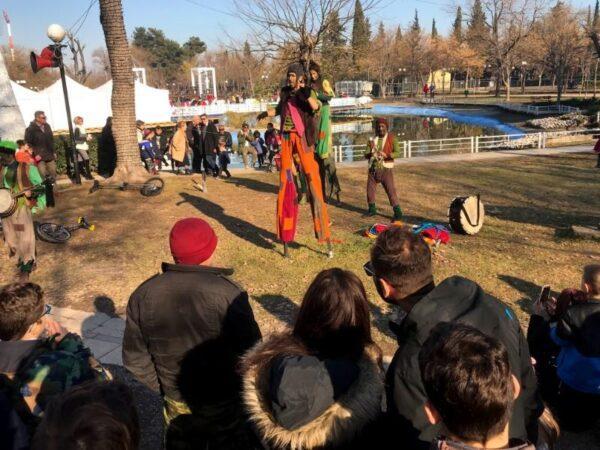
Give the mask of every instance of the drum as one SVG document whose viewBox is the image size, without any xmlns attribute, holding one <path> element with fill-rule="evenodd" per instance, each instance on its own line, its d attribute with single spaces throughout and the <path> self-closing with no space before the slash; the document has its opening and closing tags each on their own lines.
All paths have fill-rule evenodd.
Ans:
<svg viewBox="0 0 600 450">
<path fill-rule="evenodd" d="M 11 216 L 16 211 L 17 205 L 17 201 L 12 195 L 10 190 L 4 188 L 0 188 L 0 218 L 5 218 Z"/>
<path fill-rule="evenodd" d="M 474 196 L 457 197 L 453 199 L 449 207 L 448 216 L 451 229 L 455 232 L 460 234 L 473 235 L 477 234 L 481 229 L 483 225 L 485 214 L 484 206 L 480 199 L 480 195 Z"/>
</svg>

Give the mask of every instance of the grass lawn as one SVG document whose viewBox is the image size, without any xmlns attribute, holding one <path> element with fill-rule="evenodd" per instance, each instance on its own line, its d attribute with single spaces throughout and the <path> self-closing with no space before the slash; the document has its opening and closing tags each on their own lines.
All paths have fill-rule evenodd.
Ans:
<svg viewBox="0 0 600 450">
<path fill-rule="evenodd" d="M 209 180 L 208 194 L 195 190 L 189 177 L 168 177 L 163 195 L 147 199 L 137 193 L 107 190 L 88 195 L 88 186 L 64 188 L 57 199 L 58 208 L 48 210 L 37 219 L 71 224 L 82 214 L 96 225 L 96 232 L 78 231 L 67 245 L 38 244 L 38 268 L 31 278 L 42 285 L 51 304 L 86 310 L 113 305 L 118 313 L 123 313 L 130 294 L 141 282 L 157 272 L 162 261 L 169 261 L 168 234 L 173 223 L 180 218 L 195 216 L 206 218 L 215 228 L 220 239 L 215 264 L 235 268 L 234 279 L 249 291 L 257 318 L 264 333 L 290 322 L 306 288 L 317 272 L 325 268 L 337 266 L 353 270 L 364 281 L 370 297 L 376 338 L 389 355 L 396 346 L 387 326 L 391 310 L 378 297 L 371 281 L 361 270 L 373 242 L 358 233 L 374 221 L 364 218 L 366 169 L 340 169 L 343 205 L 331 207 L 334 238 L 341 242 L 335 246 L 335 259 L 324 257 L 325 246 L 317 243 L 312 234 L 309 206 L 301 206 L 297 248 L 292 248 L 292 260 L 283 259 L 275 234 L 275 203 L 278 175 L 259 172 L 235 177 L 231 181 Z M 588 154 L 517 158 L 479 162 L 398 166 L 394 175 L 408 223 L 426 220 L 445 222 L 448 204 L 454 196 L 480 192 L 487 209 L 486 222 L 480 234 L 473 237 L 453 235 L 451 243 L 435 255 L 435 274 L 438 281 L 455 273 L 475 280 L 491 293 L 511 305 L 526 326 L 532 298 L 542 285 L 548 283 L 557 290 L 570 286 L 579 286 L 582 265 L 600 261 L 600 242 L 567 238 L 560 229 L 571 224 L 594 225 L 600 220 L 600 172 L 593 168 L 594 156 Z M 0 283 L 9 282 L 15 273 L 6 253 L 2 250 Z M 378 202 L 380 211 L 388 216 L 376 219 L 388 222 L 391 211 L 381 187 Z"/>
</svg>

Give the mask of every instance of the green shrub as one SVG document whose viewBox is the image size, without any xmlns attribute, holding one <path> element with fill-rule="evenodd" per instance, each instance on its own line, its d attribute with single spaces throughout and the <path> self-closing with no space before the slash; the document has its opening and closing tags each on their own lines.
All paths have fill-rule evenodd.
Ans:
<svg viewBox="0 0 600 450">
<path fill-rule="evenodd" d="M 69 143 L 69 134 L 64 135 L 55 135 L 54 140 L 54 146 L 57 157 L 57 172 L 60 174 L 66 174 L 66 162 L 65 155 L 66 149 Z M 88 152 L 90 159 L 90 164 L 93 171 L 97 170 L 98 160 L 98 140 L 99 134 L 92 134 L 93 139 L 88 142 L 89 149 Z"/>
</svg>

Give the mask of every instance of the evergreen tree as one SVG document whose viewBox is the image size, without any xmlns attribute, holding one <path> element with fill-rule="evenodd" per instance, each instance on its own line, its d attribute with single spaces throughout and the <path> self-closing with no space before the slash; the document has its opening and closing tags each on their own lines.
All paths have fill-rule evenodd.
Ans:
<svg viewBox="0 0 600 450">
<path fill-rule="evenodd" d="M 432 28 L 431 35 L 432 39 L 437 39 L 438 37 L 438 32 L 436 26 L 436 22 L 434 18 L 432 21 Z"/>
<path fill-rule="evenodd" d="M 485 38 L 489 31 L 486 21 L 486 17 L 482 5 L 481 0 L 475 0 L 472 7 L 466 37 L 470 47 L 479 50 L 481 54 L 485 48 Z"/>
<path fill-rule="evenodd" d="M 592 25 L 595 30 L 598 25 L 598 22 L 600 18 L 600 0 L 596 0 Z"/>
<path fill-rule="evenodd" d="M 396 32 L 395 36 L 395 40 L 396 42 L 400 42 L 402 39 L 402 30 L 400 26 L 398 26 Z"/>
<path fill-rule="evenodd" d="M 418 12 L 415 8 L 415 14 L 414 19 L 411 25 L 411 31 L 418 32 L 416 33 L 420 32 L 421 29 L 420 28 L 418 16 Z"/>
<path fill-rule="evenodd" d="M 332 11 L 329 19 L 328 24 L 323 36 L 321 51 L 322 59 L 321 63 L 324 74 L 330 78 L 334 75 L 339 76 L 339 72 L 345 68 L 347 63 L 345 59 L 347 55 L 346 46 L 346 40 L 344 37 L 345 28 L 340 22 L 338 11 Z"/>
<path fill-rule="evenodd" d="M 360 59 L 367 53 L 370 39 L 370 25 L 368 20 L 365 16 L 360 0 L 356 0 L 355 4 L 353 25 L 351 46 L 352 44 L 353 58 L 354 65 L 357 66 Z"/>
<path fill-rule="evenodd" d="M 463 38 L 462 25 L 462 10 L 460 6 L 458 6 L 456 14 L 456 17 L 453 25 L 453 29 L 452 34 L 456 41 L 460 43 L 460 41 L 461 43 Z"/>
<path fill-rule="evenodd" d="M 590 27 L 592 23 L 591 14 L 591 7 L 589 4 L 587 10 L 586 22 L 586 26 L 589 27 Z"/>
</svg>

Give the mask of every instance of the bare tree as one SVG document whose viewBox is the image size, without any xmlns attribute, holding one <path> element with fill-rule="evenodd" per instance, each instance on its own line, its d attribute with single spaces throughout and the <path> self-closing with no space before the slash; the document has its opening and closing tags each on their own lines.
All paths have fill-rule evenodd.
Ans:
<svg viewBox="0 0 600 450">
<path fill-rule="evenodd" d="M 242 0 L 235 0 L 236 13 L 244 20 L 250 29 L 257 46 L 263 52 L 270 57 L 292 59 L 302 61 L 307 65 L 313 57 L 325 34 L 329 27 L 333 12 L 337 13 L 338 23 L 344 26 L 352 20 L 354 0 L 257 0 L 250 2 Z M 365 12 L 378 5 L 379 0 L 365 0 L 362 5 Z"/>
<path fill-rule="evenodd" d="M 84 85 L 90 75 L 87 70 L 84 51 L 86 45 L 82 45 L 80 39 L 74 36 L 71 32 L 67 32 L 67 44 L 71 52 L 73 61 L 73 68 L 68 72 L 80 83 Z"/>
<path fill-rule="evenodd" d="M 113 124 L 112 129 L 117 151 L 117 166 L 111 181 L 138 181 L 148 177 L 140 163 L 139 151 L 136 138 L 135 91 L 131 53 L 125 29 L 121 0 L 100 0 L 100 21 L 103 28 L 110 65 L 113 83 L 111 104 L 113 116 Z"/>
</svg>

